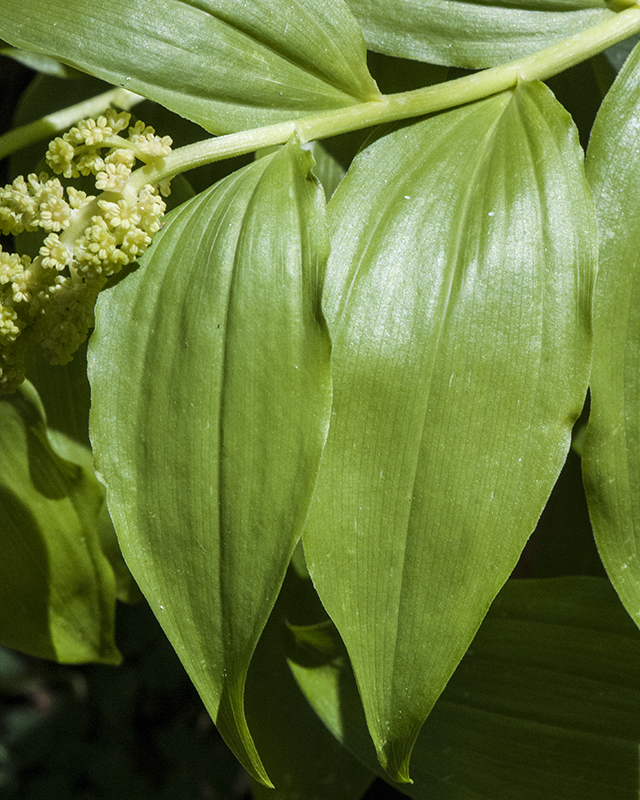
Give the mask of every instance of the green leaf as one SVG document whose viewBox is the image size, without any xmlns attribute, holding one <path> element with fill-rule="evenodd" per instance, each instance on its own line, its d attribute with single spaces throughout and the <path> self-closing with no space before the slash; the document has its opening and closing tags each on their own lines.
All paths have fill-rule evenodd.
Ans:
<svg viewBox="0 0 640 800">
<path fill-rule="evenodd" d="M 111 568 L 101 549 L 98 520 L 104 501 L 104 492 L 92 472 L 59 456 L 48 440 L 43 408 L 33 387 L 26 382 L 16 395 L 0 397 L 0 542 L 3 556 L 0 562 L 0 642 L 39 657 L 70 663 L 93 661 L 116 664 L 122 660 L 114 642 L 115 582 Z"/>
<path fill-rule="evenodd" d="M 450 66 L 473 68 L 496 66 L 542 49 L 598 23 L 615 13 L 615 3 L 600 0 L 472 0 L 346 0 L 361 26 L 368 48 L 390 55 Z"/>
<path fill-rule="evenodd" d="M 78 77 L 81 74 L 76 71 L 45 55 L 30 52 L 7 46 L 3 46 L 3 42 L 0 40 L 0 56 L 5 56 L 18 62 L 29 68 L 42 73 L 60 78 L 66 79 Z"/>
<path fill-rule="evenodd" d="M 132 603 L 139 602 L 143 597 L 126 565 L 122 556 L 115 531 L 108 512 L 104 487 L 95 480 L 94 485 L 99 491 L 101 498 L 100 510 L 95 521 L 95 525 L 101 550 L 108 560 L 114 575 L 116 583 L 116 598 L 124 602 Z M 90 475 L 94 476 L 93 457 L 91 450 L 61 432 L 50 427 L 48 431 L 48 438 L 52 448 L 59 457 L 67 461 L 80 466 Z M 57 367 L 62 373 L 66 370 Z M 86 362 L 85 364 L 85 379 L 86 377 Z"/>
<path fill-rule="evenodd" d="M 337 159 L 333 156 L 323 147 L 322 143 L 316 141 L 309 144 L 308 147 L 313 156 L 315 162 L 313 172 L 320 182 L 323 187 L 326 199 L 330 199 L 346 172 Z"/>
<path fill-rule="evenodd" d="M 144 266 L 100 297 L 89 359 L 92 390 L 91 435 L 99 471 L 107 487 L 109 507 L 127 563 L 232 750 L 256 779 L 269 784 L 244 718 L 243 699 L 245 678 L 251 656 L 276 598 L 307 511 L 328 426 L 330 401 L 329 340 L 321 314 L 319 296 L 328 248 L 322 191 L 310 173 L 313 159 L 293 142 L 272 155 L 262 158 L 198 196 L 173 213 L 143 259 Z"/>
<path fill-rule="evenodd" d="M 18 3 L 0 0 L 0 35 L 14 46 L 52 56 L 60 61 L 156 101 L 216 133 L 235 131 L 337 108 L 380 96 L 366 66 L 366 53 L 362 34 L 344 0 L 315 0 L 310 4 L 300 0 L 197 0 L 98 0 L 79 6 L 77 0 L 22 0 Z"/>
<path fill-rule="evenodd" d="M 616 73 L 621 70 L 626 60 L 640 40 L 640 34 L 637 34 L 609 48 L 602 54 Z"/>
<path fill-rule="evenodd" d="M 66 435 L 81 445 L 89 446 L 89 423 L 90 389 L 87 377 L 86 360 L 86 346 L 82 346 L 75 354 L 73 360 L 65 366 L 50 365 L 38 351 L 29 352 L 28 376 L 38 393 L 46 412 L 48 427 Z"/>
<path fill-rule="evenodd" d="M 547 88 L 537 82 L 428 119 L 379 139 L 357 158 L 328 206 L 332 246 L 325 289 L 325 307 L 332 340 L 333 409 L 329 435 L 303 540 L 313 581 L 349 652 L 380 761 L 393 779 L 407 781 L 410 750 L 423 722 L 469 644 L 488 607 L 514 567 L 558 476 L 570 443 L 571 428 L 583 404 L 591 357 L 590 312 L 595 255 L 595 219 L 574 126 Z"/>
<path fill-rule="evenodd" d="M 253 795 L 258 800 L 359 800 L 374 777 L 327 729 L 311 707 L 296 683 L 287 662 L 287 653 L 291 638 L 287 625 L 291 620 L 311 622 L 326 617 L 309 578 L 297 576 L 294 569 L 289 569 L 279 597 L 255 652 L 248 675 L 246 697 L 247 717 L 265 765 L 277 788 L 273 790 L 254 783 Z"/>
<path fill-rule="evenodd" d="M 640 286 L 637 279 L 640 262 L 640 189 L 637 178 L 640 162 L 640 82 L 638 78 L 640 47 L 636 47 L 605 100 L 595 123 L 588 153 L 587 170 L 597 210 L 600 254 L 594 306 L 594 360 L 591 381 L 591 410 L 584 450 L 583 467 L 590 514 L 600 554 L 614 586 L 632 617 L 640 625 L 640 562 L 637 557 L 640 538 L 640 345 Z"/>
<path fill-rule="evenodd" d="M 600 800 L 634 800 L 638 793 L 638 748 L 640 744 L 640 685 L 637 666 L 640 655 L 640 638 L 607 581 L 595 578 L 565 578 L 535 581 L 509 581 L 495 601 L 472 644 L 431 713 L 416 742 L 412 764 L 415 784 L 401 789 L 416 800 Z M 304 693 L 334 736 L 373 770 L 376 764 L 346 654 L 335 632 L 328 626 L 297 630 L 299 652 L 290 651 L 290 666 Z M 321 636 L 322 647 L 313 644 Z M 316 652 L 315 664 L 309 652 Z"/>
<path fill-rule="evenodd" d="M 48 364 L 39 352 L 30 353 L 28 376 L 39 396 L 46 414 L 49 441 L 53 449 L 60 458 L 78 464 L 90 475 L 94 475 L 93 458 L 89 445 L 89 422 L 90 390 L 87 375 L 86 346 L 82 346 L 71 362 L 64 366 Z M 95 485 L 102 497 L 102 504 L 96 522 L 101 549 L 109 561 L 116 580 L 116 598 L 125 602 L 138 602 L 141 598 L 141 594 L 124 562 L 106 505 L 104 488 L 96 480 Z"/>
</svg>

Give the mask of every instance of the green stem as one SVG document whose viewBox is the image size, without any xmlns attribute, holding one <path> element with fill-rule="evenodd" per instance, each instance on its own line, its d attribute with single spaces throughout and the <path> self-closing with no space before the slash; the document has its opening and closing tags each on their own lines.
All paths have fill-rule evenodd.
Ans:
<svg viewBox="0 0 640 800">
<path fill-rule="evenodd" d="M 302 143 L 384 123 L 415 117 L 465 104 L 515 87 L 519 81 L 544 80 L 577 64 L 640 31 L 640 6 L 634 4 L 599 23 L 538 52 L 507 64 L 481 71 L 465 77 L 412 91 L 383 96 L 375 100 L 312 116 L 204 140 L 175 150 L 167 158 L 142 167 L 132 174 L 128 184 L 137 191 L 146 183 L 156 184 L 192 168 L 234 156 L 252 152 L 264 147 L 283 144 L 296 132 Z"/>
<path fill-rule="evenodd" d="M 41 118 L 33 122 L 14 129 L 0 136 L 0 159 L 20 149 L 40 140 L 50 139 L 59 133 L 66 130 L 81 119 L 97 116 L 103 112 L 111 105 L 128 110 L 145 98 L 121 88 L 115 88 Z"/>
</svg>

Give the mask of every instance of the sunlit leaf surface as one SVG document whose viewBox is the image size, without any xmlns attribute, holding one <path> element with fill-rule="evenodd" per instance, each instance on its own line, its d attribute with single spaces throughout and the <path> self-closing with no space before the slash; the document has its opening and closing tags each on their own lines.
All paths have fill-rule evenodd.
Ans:
<svg viewBox="0 0 640 800">
<path fill-rule="evenodd" d="M 433 117 L 380 138 L 357 158 L 329 205 L 332 246 L 324 301 L 332 340 L 333 407 L 329 435 L 303 540 L 315 587 L 347 645 L 381 763 L 392 778 L 407 781 L 410 752 L 421 725 L 468 646 L 492 600 L 512 570 L 542 510 L 566 456 L 572 425 L 583 404 L 591 357 L 590 312 L 595 255 L 594 209 L 582 168 L 583 155 L 570 119 L 543 84 L 525 84 L 515 91 Z"/>
<path fill-rule="evenodd" d="M 635 621 L 640 624 L 640 474 L 640 285 L 638 279 L 640 264 L 640 185 L 637 180 L 640 167 L 640 84 L 637 78 L 640 49 L 636 48 L 604 102 L 593 130 L 588 153 L 587 168 L 598 215 L 600 257 L 594 304 L 594 360 L 591 381 L 591 410 L 585 445 L 583 464 L 589 509 L 599 550 L 616 590 Z"/>
<path fill-rule="evenodd" d="M 494 66 L 523 57 L 593 25 L 614 14 L 613 3 L 601 0 L 491 0 L 346 0 L 361 25 L 369 48 L 391 55 L 451 66 L 474 68 Z"/>
<path fill-rule="evenodd" d="M 276 153 L 256 161 L 180 207 L 145 254 L 142 267 L 101 296 L 90 351 L 90 378 L 92 386 L 92 437 L 99 471 L 107 486 L 109 506 L 125 558 L 227 742 L 255 778 L 269 783 L 244 719 L 244 683 L 251 656 L 275 600 L 306 514 L 327 429 L 330 403 L 329 341 L 320 310 L 320 291 L 328 247 L 322 191 L 310 173 L 312 157 L 292 142 Z"/>
<path fill-rule="evenodd" d="M 368 71 L 363 37 L 344 0 L 314 0 L 313 4 L 297 0 L 197 0 L 93 0 L 88 4 L 70 0 L 0 0 L 0 35 L 12 45 L 44 54 L 157 101 L 215 133 L 224 133 L 345 106 L 379 96 Z"/>
</svg>

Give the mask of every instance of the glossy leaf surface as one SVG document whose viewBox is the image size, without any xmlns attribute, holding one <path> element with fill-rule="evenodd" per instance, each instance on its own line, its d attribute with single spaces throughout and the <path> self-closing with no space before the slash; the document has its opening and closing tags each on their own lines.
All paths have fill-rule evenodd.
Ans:
<svg viewBox="0 0 640 800">
<path fill-rule="evenodd" d="M 245 721 L 243 706 L 244 683 L 251 656 L 275 600 L 306 514 L 327 429 L 330 402 L 329 341 L 320 310 L 320 289 L 328 248 L 322 191 L 310 173 L 312 157 L 292 142 L 275 154 L 256 161 L 179 208 L 168 221 L 143 259 L 144 266 L 101 296 L 90 351 L 90 376 L 93 398 L 91 428 L 98 469 L 108 489 L 108 503 L 126 560 L 228 744 L 255 778 L 268 782 Z"/>
<path fill-rule="evenodd" d="M 600 241 L 599 269 L 594 304 L 594 360 L 591 381 L 591 409 L 583 461 L 589 511 L 601 556 L 616 589 L 632 617 L 640 624 L 640 474 L 640 287 L 638 279 L 640 264 L 640 190 L 637 177 L 640 166 L 640 83 L 637 78 L 640 49 L 636 48 L 604 102 L 595 124 L 588 152 L 587 168 L 597 210 Z"/>
<path fill-rule="evenodd" d="M 566 578 L 541 581 L 509 581 L 496 599 L 473 642 L 432 711 L 417 740 L 412 761 L 413 786 L 403 786 L 401 790 L 416 800 L 583 800 L 633 800 L 638 794 L 640 729 L 640 684 L 637 667 L 640 656 L 640 637 L 607 581 L 595 578 Z M 374 770 L 376 762 L 346 654 L 332 626 L 297 629 L 298 652 L 290 651 L 290 664 L 297 681 L 320 717 L 339 740 Z"/>
<path fill-rule="evenodd" d="M 494 66 L 523 57 L 593 25 L 614 14 L 613 5 L 605 0 L 512 0 L 505 2 L 485 0 L 346 0 L 361 25 L 369 48 L 389 55 L 451 66 L 474 68 Z"/>
<path fill-rule="evenodd" d="M 365 47 L 361 32 L 343 0 L 315 0 L 310 4 L 299 0 L 252 0 L 240 3 L 230 0 L 97 0 L 80 5 L 74 0 L 22 0 L 19 4 L 0 0 L 0 36 L 13 45 L 45 54 L 156 101 L 216 133 L 224 133 L 345 106 L 379 96 L 367 69 Z"/>
<path fill-rule="evenodd" d="M 111 567 L 101 549 L 99 519 L 105 496 L 92 471 L 61 457 L 48 439 L 43 408 L 33 387 L 26 382 L 15 395 L 0 397 L 0 550 L 0 640 L 3 644 L 39 657 L 69 663 L 92 661 L 117 664 L 121 658 L 114 641 L 115 581 Z"/>
<path fill-rule="evenodd" d="M 595 253 L 594 217 L 575 129 L 567 115 L 543 84 L 525 84 L 515 91 L 433 117 L 380 138 L 357 158 L 329 205 L 332 248 L 324 297 L 332 341 L 333 409 L 329 435 L 303 540 L 315 587 L 347 645 L 380 761 L 393 779 L 407 780 L 410 752 L 421 725 L 468 646 L 492 600 L 512 570 L 544 506 L 568 451 L 571 427 L 583 404 L 591 357 L 590 310 Z"/>
</svg>

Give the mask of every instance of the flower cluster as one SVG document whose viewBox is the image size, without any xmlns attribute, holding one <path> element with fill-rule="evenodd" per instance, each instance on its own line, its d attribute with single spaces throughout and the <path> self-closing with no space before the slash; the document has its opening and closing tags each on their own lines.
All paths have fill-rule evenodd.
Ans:
<svg viewBox="0 0 640 800">
<path fill-rule="evenodd" d="M 127 138 L 120 134 L 129 125 L 130 115 L 109 110 L 102 117 L 83 121 L 49 145 L 46 160 L 52 171 L 66 179 L 94 175 L 96 195 L 89 194 L 44 173 L 21 176 L 0 190 L 0 233 L 13 236 L 28 232 L 41 231 L 44 238 L 35 258 L 0 250 L 0 393 L 12 392 L 24 378 L 24 360 L 27 343 L 34 341 L 40 344 L 51 363 L 66 364 L 93 326 L 93 309 L 97 295 L 111 277 L 137 258 L 150 244 L 152 235 L 159 230 L 166 205 L 158 193 L 169 194 L 169 184 L 156 187 L 148 184 L 139 191 L 133 188 L 128 179 L 137 162 L 150 163 L 166 157 L 171 149 L 171 138 L 156 136 L 153 129 L 140 122 L 129 128 Z"/>
</svg>

